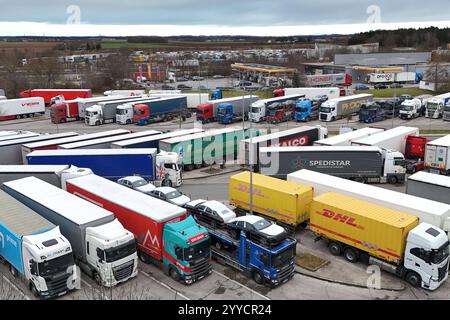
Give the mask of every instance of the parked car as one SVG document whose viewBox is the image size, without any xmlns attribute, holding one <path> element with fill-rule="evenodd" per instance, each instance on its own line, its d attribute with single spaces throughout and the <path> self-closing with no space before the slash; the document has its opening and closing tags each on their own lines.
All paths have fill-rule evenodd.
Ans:
<svg viewBox="0 0 450 320">
<path fill-rule="evenodd" d="M 204 77 L 198 76 L 192 76 L 191 80 L 192 79 L 194 81 L 203 81 L 204 79 Z"/>
<path fill-rule="evenodd" d="M 186 77 L 184 76 L 183 76 L 181 77 L 176 78 L 177 82 L 182 82 L 190 80 Z"/>
<path fill-rule="evenodd" d="M 328 100 L 328 95 L 318 95 L 314 97 L 313 100 L 313 101 L 317 101 L 320 104 Z"/>
<path fill-rule="evenodd" d="M 222 79 L 225 77 L 222 75 L 215 75 L 211 78 L 216 79 Z"/>
<path fill-rule="evenodd" d="M 374 85 L 374 89 L 386 89 L 389 87 L 385 84 L 379 83 L 380 84 L 376 84 Z"/>
<path fill-rule="evenodd" d="M 162 85 L 161 89 L 164 90 L 175 90 L 175 87 L 169 85 L 163 84 L 165 85 Z"/>
<path fill-rule="evenodd" d="M 191 199 L 185 195 L 174 188 L 170 187 L 158 187 L 151 191 L 150 195 L 161 200 L 180 206 L 183 206 L 187 203 L 191 201 Z"/>
<path fill-rule="evenodd" d="M 401 101 L 397 98 L 393 98 L 395 99 L 390 99 L 386 100 L 378 101 L 378 104 L 384 109 L 386 118 L 398 117 L 399 116 L 400 108 Z"/>
<path fill-rule="evenodd" d="M 401 88 L 404 86 L 402 84 L 398 83 L 392 83 L 390 86 L 390 88 Z"/>
<path fill-rule="evenodd" d="M 241 87 L 252 86 L 253 84 L 252 82 L 248 81 L 240 80 L 242 81 L 238 81 L 240 82 L 234 86 L 236 87 Z"/>
<path fill-rule="evenodd" d="M 148 194 L 155 189 L 154 185 L 143 178 L 138 176 L 126 176 L 128 177 L 124 177 L 117 180 L 117 183 L 127 187 L 143 193 Z"/>
<path fill-rule="evenodd" d="M 177 89 L 192 89 L 192 87 L 184 84 L 179 84 L 177 87 Z"/>
<path fill-rule="evenodd" d="M 272 223 L 261 217 L 254 215 L 246 215 L 234 219 L 227 223 L 229 230 L 230 235 L 235 239 L 238 239 L 241 231 L 245 232 L 249 238 L 253 239 L 265 244 L 275 245 L 279 243 L 284 240 L 287 236 L 286 230 L 282 227 Z"/>
<path fill-rule="evenodd" d="M 355 90 L 369 90 L 369 86 L 361 84 L 359 84 L 355 86 Z"/>
<path fill-rule="evenodd" d="M 200 90 L 209 90 L 209 88 L 208 88 L 204 85 L 199 85 L 197 89 Z"/>
<path fill-rule="evenodd" d="M 197 220 L 200 220 L 216 227 L 219 226 L 223 226 L 230 221 L 236 217 L 235 212 L 230 209 L 225 205 L 218 201 L 214 200 L 208 200 L 198 199 L 188 203 L 184 206 L 187 210 L 189 214 L 193 215 Z"/>
<path fill-rule="evenodd" d="M 406 100 L 409 100 L 415 98 L 411 95 L 407 94 L 403 94 L 399 96 L 399 97 L 401 101 L 402 102 Z"/>
</svg>

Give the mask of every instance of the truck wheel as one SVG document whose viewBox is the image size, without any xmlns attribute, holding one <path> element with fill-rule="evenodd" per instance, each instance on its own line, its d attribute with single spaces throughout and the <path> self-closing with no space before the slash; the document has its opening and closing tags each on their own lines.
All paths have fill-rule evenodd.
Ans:
<svg viewBox="0 0 450 320">
<path fill-rule="evenodd" d="M 397 177 L 393 176 L 392 176 L 388 178 L 388 183 L 393 184 L 397 184 L 398 182 L 398 181 Z"/>
<path fill-rule="evenodd" d="M 361 177 L 357 177 L 356 179 L 355 177 L 355 181 L 361 183 L 365 183 L 365 181 L 366 183 L 365 178 Z"/>
<path fill-rule="evenodd" d="M 422 280 L 420 275 L 413 271 L 411 271 L 407 273 L 405 278 L 408 283 L 414 287 L 419 287 L 421 284 Z"/>
<path fill-rule="evenodd" d="M 96 126 L 100 125 L 100 121 L 96 121 L 95 126 Z"/>
<path fill-rule="evenodd" d="M 186 121 L 186 116 L 182 116 L 182 121 Z"/>
<path fill-rule="evenodd" d="M 9 268 L 9 269 L 11 273 L 14 277 L 17 277 L 18 276 L 18 272 L 11 264 Z"/>
<path fill-rule="evenodd" d="M 126 122 L 127 125 L 131 124 L 131 120 L 129 119 L 127 119 Z"/>
<path fill-rule="evenodd" d="M 331 121 L 335 121 L 336 119 L 337 118 L 333 117 L 332 116 Z"/>
<path fill-rule="evenodd" d="M 354 263 L 357 262 L 359 257 L 358 253 L 355 249 L 351 248 L 346 248 L 344 251 L 344 256 L 348 262 Z"/>
<path fill-rule="evenodd" d="M 332 255 L 337 256 L 341 255 L 342 251 L 342 247 L 339 243 L 335 242 L 330 242 L 329 246 L 329 250 Z"/>
<path fill-rule="evenodd" d="M 217 242 L 216 240 L 214 245 L 217 250 L 221 250 L 222 248 L 222 243 L 218 241 Z"/>
<path fill-rule="evenodd" d="M 30 290 L 34 296 L 34 297 L 38 298 L 36 297 L 39 297 L 39 293 L 34 284 L 35 283 L 30 282 L 29 287 Z"/>
<path fill-rule="evenodd" d="M 102 280 L 99 273 L 95 271 L 93 273 L 93 277 L 96 283 L 101 286 L 102 284 Z"/>
<path fill-rule="evenodd" d="M 171 269 L 170 267 L 169 273 L 170 275 L 173 280 L 178 282 L 179 281 L 181 277 L 179 273 L 176 269 L 172 267 Z"/>
<path fill-rule="evenodd" d="M 263 284 L 264 280 L 264 279 L 260 272 L 255 270 L 252 275 L 253 280 L 258 284 Z"/>
</svg>

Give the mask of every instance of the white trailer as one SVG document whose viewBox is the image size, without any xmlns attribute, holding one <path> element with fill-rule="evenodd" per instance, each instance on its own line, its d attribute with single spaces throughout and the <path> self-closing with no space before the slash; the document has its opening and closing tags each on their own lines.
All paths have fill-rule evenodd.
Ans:
<svg viewBox="0 0 450 320">
<path fill-rule="evenodd" d="M 25 132 L 20 132 L 16 134 L 10 135 L 6 135 L 0 136 L 0 142 L 12 140 L 21 139 L 25 138 L 36 137 L 40 135 L 39 133 L 30 132 L 28 131 L 23 131 Z"/>
<path fill-rule="evenodd" d="M 155 97 L 160 98 L 176 96 L 178 97 L 181 96 L 185 96 L 187 100 L 187 108 L 190 109 L 194 109 L 199 105 L 205 103 L 209 101 L 209 97 L 207 93 L 173 93 L 171 90 L 170 92 L 160 93 L 153 93 L 149 94 L 149 97 Z"/>
<path fill-rule="evenodd" d="M 145 94 L 145 90 L 107 90 L 109 91 L 105 91 L 104 94 L 106 96 L 140 96 Z"/>
<path fill-rule="evenodd" d="M 313 187 L 315 197 L 327 192 L 335 192 L 343 194 L 396 210 L 417 216 L 421 222 L 429 223 L 448 232 L 450 231 L 450 205 L 386 189 L 320 173 L 303 169 L 287 175 L 287 181 L 308 185 Z"/>
<path fill-rule="evenodd" d="M 420 171 L 408 177 L 406 187 L 406 193 L 411 195 L 420 197 L 439 202 L 445 203 L 450 205 L 450 177 L 426 172 Z"/>
<path fill-rule="evenodd" d="M 22 155 L 22 145 L 28 143 L 56 139 L 67 137 L 76 136 L 79 134 L 75 132 L 64 132 L 66 133 L 50 134 L 46 134 L 35 136 L 4 141 L 0 141 L 0 165 L 14 165 L 23 164 Z"/>
<path fill-rule="evenodd" d="M 58 149 L 67 149 L 65 150 L 72 149 L 110 149 L 113 142 L 121 141 L 125 140 L 132 139 L 160 134 L 160 131 L 152 130 L 147 130 L 128 134 L 124 134 L 116 136 L 102 138 L 90 140 L 71 143 L 66 144 L 58 145 Z"/>
<path fill-rule="evenodd" d="M 340 97 L 340 89 L 337 87 L 319 87 L 315 88 L 307 87 L 300 87 L 298 88 L 287 88 L 274 90 L 274 95 L 277 96 L 286 95 L 298 95 L 296 94 L 305 95 L 305 99 L 312 99 L 319 95 L 327 95 L 328 99 L 332 99 Z"/>
<path fill-rule="evenodd" d="M 320 121 L 327 121 L 325 122 L 333 121 L 355 114 L 359 112 L 362 104 L 366 104 L 374 99 L 372 94 L 357 94 L 355 95 L 345 96 L 325 101 L 321 105 L 319 109 L 319 117 Z"/>
<path fill-rule="evenodd" d="M 391 83 L 395 82 L 395 74 L 390 72 L 388 73 L 370 73 L 368 76 L 368 82 L 369 84 L 386 83 Z"/>
<path fill-rule="evenodd" d="M 314 145 L 331 146 L 350 146 L 353 140 L 361 139 L 372 135 L 380 133 L 384 131 L 384 129 L 378 128 L 367 127 L 355 130 L 334 136 L 324 139 L 319 140 L 314 142 Z"/>
<path fill-rule="evenodd" d="M 415 127 L 400 126 L 395 128 L 387 130 L 378 134 L 367 137 L 361 139 L 353 140 L 350 145 L 371 146 L 377 146 L 381 148 L 393 150 L 400 152 L 405 155 L 406 141 L 408 136 L 419 136 L 419 129 Z"/>
<path fill-rule="evenodd" d="M 86 98 L 78 98 L 73 100 L 63 101 L 62 104 L 64 104 L 68 105 L 71 103 L 76 103 L 78 107 L 78 117 L 84 120 L 86 112 L 86 109 L 92 106 L 101 102 L 113 101 L 118 100 L 126 99 L 127 97 L 128 96 L 120 95 L 115 95 L 113 96 L 106 96 Z"/>
<path fill-rule="evenodd" d="M 9 120 L 19 118 L 31 117 L 37 114 L 45 114 L 45 106 L 44 99 L 40 97 L 33 97 L 31 98 L 24 98 L 16 99 L 0 100 L 0 120 Z"/>
<path fill-rule="evenodd" d="M 450 134 L 445 136 L 428 142 L 425 149 L 425 162 L 424 166 L 429 171 L 433 173 L 439 173 L 447 175 L 450 175 Z"/>
<path fill-rule="evenodd" d="M 417 82 L 418 79 L 417 78 L 416 72 L 397 72 L 399 73 L 395 73 L 395 82 L 401 83 L 405 83 L 410 82 L 408 83 L 413 83 Z"/>
</svg>

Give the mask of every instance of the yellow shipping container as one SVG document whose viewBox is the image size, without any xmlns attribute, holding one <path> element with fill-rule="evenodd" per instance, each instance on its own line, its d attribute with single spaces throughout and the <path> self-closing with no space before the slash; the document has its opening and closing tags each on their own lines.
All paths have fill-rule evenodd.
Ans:
<svg viewBox="0 0 450 320">
<path fill-rule="evenodd" d="M 419 219 L 415 216 L 387 208 L 337 193 L 328 192 L 314 198 L 310 208 L 310 229 L 316 233 L 324 236 L 329 239 L 335 240 L 346 244 L 364 251 L 383 260 L 399 264 L 402 261 L 408 233 L 419 224 Z"/>
<path fill-rule="evenodd" d="M 309 208 L 313 195 L 313 191 L 312 187 L 265 176 L 257 173 L 253 173 L 253 211 L 260 214 L 277 220 L 294 227 L 303 222 L 309 220 Z M 245 172 L 239 173 L 230 177 L 229 186 L 229 190 L 230 204 L 245 211 L 249 211 L 250 193 L 250 172 Z"/>
</svg>

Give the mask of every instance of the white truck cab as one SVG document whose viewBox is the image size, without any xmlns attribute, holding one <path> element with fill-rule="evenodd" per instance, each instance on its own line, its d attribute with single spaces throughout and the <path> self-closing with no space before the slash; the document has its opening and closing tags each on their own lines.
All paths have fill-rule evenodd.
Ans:
<svg viewBox="0 0 450 320">
<path fill-rule="evenodd" d="M 262 101 L 254 101 L 250 106 L 250 108 L 248 116 L 250 121 L 255 122 L 260 122 L 265 120 L 266 116 L 266 104 Z"/>
<path fill-rule="evenodd" d="M 96 271 L 94 277 L 97 283 L 107 287 L 111 287 L 136 276 L 138 272 L 137 265 L 138 265 L 136 247 L 136 242 L 133 234 L 125 229 L 119 221 L 116 219 L 108 223 L 97 227 L 90 227 L 86 228 L 87 258 L 88 263 L 92 266 L 96 266 Z"/>
<path fill-rule="evenodd" d="M 384 159 L 384 163 L 383 174 L 381 178 L 381 182 L 388 182 L 394 184 L 398 182 L 404 182 L 406 173 L 405 160 L 404 155 L 400 152 L 381 148 Z"/>
<path fill-rule="evenodd" d="M 415 99 L 410 99 L 406 100 L 401 103 L 399 113 L 399 117 L 403 119 L 412 119 L 417 117 L 420 116 L 420 110 L 422 106 L 422 103 L 420 99 L 413 98 Z"/>
<path fill-rule="evenodd" d="M 425 117 L 430 118 L 436 119 L 441 117 L 443 112 L 444 104 L 444 103 L 443 99 L 435 98 L 436 97 L 429 99 L 426 104 L 426 106 Z"/>
<path fill-rule="evenodd" d="M 97 124 L 97 123 L 102 124 L 103 122 L 103 114 L 102 116 L 103 111 L 100 105 L 94 105 L 85 109 L 85 123 L 88 125 L 93 126 Z"/>
<path fill-rule="evenodd" d="M 336 103 L 333 101 L 326 101 L 321 104 L 319 111 L 320 112 L 319 116 L 321 121 L 329 122 L 330 121 L 337 118 L 337 110 Z"/>
<path fill-rule="evenodd" d="M 133 121 L 133 105 L 131 104 L 122 104 L 124 105 L 119 105 L 116 109 L 116 122 L 119 124 L 131 124 Z"/>
<path fill-rule="evenodd" d="M 182 156 L 175 152 L 167 152 L 161 150 L 156 156 L 155 166 L 156 171 L 154 184 L 157 186 L 169 186 L 176 187 L 181 186 L 182 182 L 181 170 L 182 166 Z"/>
<path fill-rule="evenodd" d="M 409 277 L 415 277 L 419 276 L 418 280 L 422 288 L 433 290 L 437 289 L 448 277 L 449 257 L 449 239 L 444 231 L 427 223 L 421 223 L 409 232 L 405 249 L 404 264 L 405 269 L 412 271 Z M 408 273 L 405 275 L 408 277 Z"/>
<path fill-rule="evenodd" d="M 74 262 L 72 247 L 68 240 L 60 233 L 59 227 L 56 227 L 46 232 L 33 235 L 23 236 L 22 247 L 23 255 L 22 255 L 24 270 L 24 274 L 30 289 L 36 296 L 44 297 L 58 295 L 62 295 L 71 290 L 80 288 L 80 274 Z"/>
</svg>

